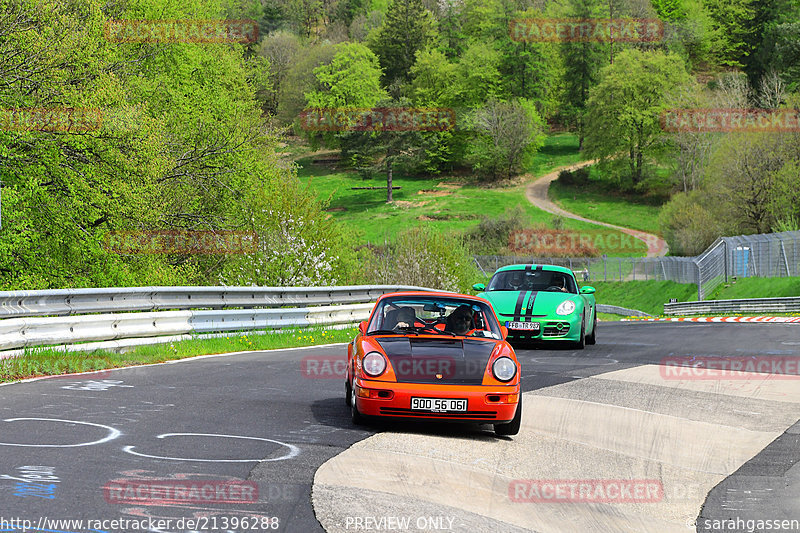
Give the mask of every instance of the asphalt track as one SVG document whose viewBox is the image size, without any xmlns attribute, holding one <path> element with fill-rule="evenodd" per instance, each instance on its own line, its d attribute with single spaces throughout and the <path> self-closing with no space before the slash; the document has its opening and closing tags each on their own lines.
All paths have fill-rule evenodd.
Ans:
<svg viewBox="0 0 800 533">
<path fill-rule="evenodd" d="M 22 531 L 21 520 L 30 520 L 28 531 L 74 532 L 103 531 L 290 531 L 353 531 L 402 530 L 403 518 L 410 519 L 410 530 L 481 531 L 748 531 L 748 520 L 800 519 L 800 409 L 800 387 L 797 380 L 753 378 L 726 383 L 659 380 L 659 362 L 670 356 L 800 356 L 800 326 L 769 324 L 602 323 L 597 344 L 579 352 L 569 349 L 520 349 L 526 404 L 523 431 L 512 439 L 495 438 L 489 427 L 394 424 L 357 428 L 351 425 L 333 358 L 343 358 L 344 345 L 293 350 L 231 354 L 80 376 L 50 378 L 0 387 L 0 531 Z M 508 480 L 537 477 L 541 479 L 659 479 L 668 497 L 656 503 L 520 503 L 509 500 Z M 113 487 L 187 486 L 191 482 L 257 487 L 257 499 L 234 494 L 210 499 L 121 498 Z M 174 520 L 170 527 L 132 527 L 147 518 Z M 200 518 L 193 529 L 176 523 L 179 518 Z M 93 520 L 80 526 L 51 520 Z"/>
</svg>

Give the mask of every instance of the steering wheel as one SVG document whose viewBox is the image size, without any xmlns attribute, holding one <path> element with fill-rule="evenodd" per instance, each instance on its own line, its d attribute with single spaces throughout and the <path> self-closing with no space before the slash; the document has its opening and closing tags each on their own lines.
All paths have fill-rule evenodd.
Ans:
<svg viewBox="0 0 800 533">
<path fill-rule="evenodd" d="M 546 288 L 546 291 L 556 290 L 557 291 L 563 291 L 563 288 L 559 286 L 550 286 Z"/>
</svg>

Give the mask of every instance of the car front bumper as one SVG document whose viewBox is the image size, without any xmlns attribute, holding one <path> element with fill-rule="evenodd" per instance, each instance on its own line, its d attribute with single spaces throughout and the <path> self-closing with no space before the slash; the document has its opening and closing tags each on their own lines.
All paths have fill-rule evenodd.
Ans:
<svg viewBox="0 0 800 533">
<path fill-rule="evenodd" d="M 356 402 L 359 411 L 363 416 L 404 418 L 408 419 L 466 421 L 488 423 L 507 423 L 514 418 L 519 400 L 520 385 L 498 386 L 431 385 L 425 384 L 388 382 L 367 380 L 359 380 L 355 383 L 357 387 Z M 411 410 L 411 397 L 455 399 L 467 399 L 467 410 L 462 412 L 444 412 Z M 358 389 L 366 390 L 374 396 L 376 391 L 380 394 L 390 394 L 391 397 L 360 397 Z"/>
<path fill-rule="evenodd" d="M 566 316 L 561 316 L 557 315 L 545 317 L 537 317 L 530 320 L 532 322 L 537 322 L 541 325 L 538 331 L 527 330 L 509 329 L 508 340 L 512 341 L 517 340 L 540 341 L 576 341 L 580 340 L 581 323 L 581 316 L 574 313 Z M 507 320 L 502 323 L 507 324 Z"/>
</svg>

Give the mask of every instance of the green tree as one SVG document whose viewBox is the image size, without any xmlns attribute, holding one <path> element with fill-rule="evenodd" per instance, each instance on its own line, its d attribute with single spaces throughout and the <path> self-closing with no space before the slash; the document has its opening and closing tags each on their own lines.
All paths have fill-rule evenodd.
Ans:
<svg viewBox="0 0 800 533">
<path fill-rule="evenodd" d="M 305 94 L 309 106 L 322 108 L 343 107 L 370 107 L 386 95 L 380 84 L 381 71 L 377 57 L 368 47 L 359 43 L 343 43 L 336 46 L 336 52 L 331 62 L 316 68 L 314 72 L 319 88 Z"/>
<path fill-rule="evenodd" d="M 691 84 L 692 80 L 678 56 L 661 52 L 644 52 L 629 48 L 618 55 L 613 64 L 602 68 L 600 82 L 591 90 L 587 108 L 586 151 L 589 156 L 602 158 L 606 164 L 611 166 L 619 178 L 628 178 L 634 186 L 638 186 L 645 177 L 645 167 L 661 145 L 663 135 L 660 126 L 660 115 L 680 91 Z"/>
<path fill-rule="evenodd" d="M 323 2 L 320 0 L 288 0 L 286 6 L 286 12 L 290 17 L 298 33 L 302 36 L 307 38 L 311 37 L 320 21 L 323 14 Z"/>
<path fill-rule="evenodd" d="M 440 10 L 438 18 L 438 26 L 440 37 L 440 48 L 449 59 L 453 59 L 459 56 L 463 52 L 464 44 L 467 40 L 467 36 L 463 29 L 463 17 L 462 2 L 458 0 L 442 0 L 439 4 Z"/>
<path fill-rule="evenodd" d="M 309 191 L 296 190 L 297 176 L 281 162 L 276 154 L 278 139 L 262 124 L 260 92 L 264 90 L 265 62 L 253 59 L 247 46 L 115 42 L 100 32 L 109 16 L 117 20 L 148 18 L 183 19 L 193 17 L 211 19 L 220 16 L 220 4 L 197 4 L 190 8 L 142 0 L 112 7 L 95 0 L 70 2 L 12 0 L 0 20 L 0 71 L 5 72 L 0 88 L 0 106 L 49 109 L 64 116 L 64 108 L 97 110 L 103 119 L 82 128 L 47 129 L 43 124 L 0 128 L 0 177 L 3 187 L 3 238 L 0 242 L 0 285 L 4 288 L 47 288 L 71 286 L 112 286 L 187 283 L 216 284 L 233 258 L 228 255 L 113 253 L 105 242 L 116 231 L 201 230 L 232 230 L 265 232 L 283 216 L 299 218 L 304 201 L 319 220 L 325 216 Z M 317 236 L 327 257 L 339 257 L 338 240 L 324 238 L 327 228 L 310 224 L 311 229 L 289 228 L 290 234 L 312 240 Z M 330 269 L 341 268 L 334 259 Z M 322 284 L 327 278 L 311 276 Z"/>
<path fill-rule="evenodd" d="M 457 98 L 463 107 L 476 108 L 491 98 L 505 98 L 502 76 L 499 69 L 502 61 L 501 54 L 488 43 L 478 42 L 472 42 L 465 51 L 457 66 L 457 76 L 455 88 L 458 94 Z"/>
<path fill-rule="evenodd" d="M 585 137 L 585 124 L 586 106 L 589 96 L 590 89 L 596 85 L 599 79 L 600 70 L 608 61 L 609 52 L 607 44 L 591 42 L 585 40 L 578 42 L 566 42 L 561 44 L 560 49 L 564 64 L 563 81 L 564 90 L 563 94 L 564 102 L 561 109 L 561 113 L 567 123 L 577 131 L 579 139 L 579 149 L 582 149 Z M 572 0 L 568 16 L 582 19 L 601 16 L 602 8 L 596 0 Z"/>
<path fill-rule="evenodd" d="M 800 3 L 796 0 L 751 0 L 751 12 L 752 16 L 742 21 L 742 28 L 744 32 L 743 55 L 741 62 L 753 87 L 758 87 L 762 79 L 772 70 L 777 69 L 775 60 L 777 41 L 782 40 L 786 28 L 783 24 L 796 24 L 800 18 Z"/>
<path fill-rule="evenodd" d="M 746 22 L 752 19 L 754 15 L 753 0 L 704 0 L 705 6 L 711 15 L 713 22 L 712 30 L 717 37 L 713 51 L 717 63 L 724 66 L 739 67 L 743 65 L 745 57 L 752 51 L 749 45 L 753 28 Z"/>
<path fill-rule="evenodd" d="M 525 168 L 530 163 L 530 159 L 544 142 L 544 122 L 539 116 L 533 103 L 522 99 L 516 99 L 510 102 L 502 102 L 491 98 L 485 106 L 475 112 L 473 126 L 477 134 L 471 145 L 468 159 L 477 173 L 487 179 L 495 180 L 509 177 Z"/>
<path fill-rule="evenodd" d="M 653 7 L 661 20 L 673 22 L 686 18 L 686 12 L 682 0 L 651 0 Z"/>
<path fill-rule="evenodd" d="M 416 61 L 409 71 L 411 78 L 411 86 L 410 91 L 413 101 L 416 105 L 429 106 L 447 106 L 454 105 L 458 100 L 456 94 L 456 87 L 458 76 L 458 67 L 447 59 L 444 53 L 435 49 L 419 50 L 416 55 Z"/>
<path fill-rule="evenodd" d="M 300 49 L 294 61 L 288 69 L 284 78 L 279 87 L 277 107 L 277 117 L 282 124 L 289 124 L 294 122 L 307 104 L 305 93 L 320 89 L 314 70 L 320 66 L 329 64 L 336 53 L 336 47 L 328 43 L 309 45 Z"/>
<path fill-rule="evenodd" d="M 400 165 L 413 166 L 420 155 L 421 133 L 412 129 L 396 129 L 388 125 L 383 129 L 377 129 L 373 131 L 351 131 L 339 135 L 343 157 L 352 161 L 358 161 L 361 166 L 371 166 L 371 172 L 385 171 L 387 186 L 387 203 L 391 203 L 393 199 L 393 177 L 395 168 Z M 410 107 L 410 102 L 406 99 L 396 100 L 384 99 L 377 104 L 380 109 L 391 110 L 399 110 Z"/>
<path fill-rule="evenodd" d="M 419 133 L 420 156 L 415 162 L 414 171 L 436 174 L 446 170 L 451 170 L 462 161 L 467 148 L 469 133 L 459 127 L 464 114 L 458 109 L 462 103 L 459 99 L 458 91 L 459 67 L 447 60 L 445 54 L 436 49 L 428 49 L 417 53 L 417 60 L 411 70 L 412 79 L 410 91 L 413 104 L 417 106 L 451 109 L 457 118 L 453 128 L 445 131 L 423 132 Z"/>
<path fill-rule="evenodd" d="M 436 36 L 434 16 L 424 7 L 422 0 L 391 0 L 387 10 L 385 22 L 377 34 L 371 46 L 380 59 L 380 64 L 384 73 L 386 86 L 403 84 L 410 80 L 410 69 L 414 63 L 416 53 L 434 42 Z"/>
<path fill-rule="evenodd" d="M 302 46 L 298 36 L 288 31 L 280 30 L 271 33 L 262 40 L 259 47 L 258 54 L 269 62 L 269 77 L 273 91 L 265 103 L 264 110 L 270 114 L 276 114 L 285 89 L 284 83 L 292 66 L 296 62 Z"/>
</svg>

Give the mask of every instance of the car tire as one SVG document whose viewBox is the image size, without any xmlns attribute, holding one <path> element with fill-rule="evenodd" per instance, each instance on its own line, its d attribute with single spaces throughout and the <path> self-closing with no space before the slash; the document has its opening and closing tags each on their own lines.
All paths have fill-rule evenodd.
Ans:
<svg viewBox="0 0 800 533">
<path fill-rule="evenodd" d="M 352 383 L 350 386 L 350 400 L 351 420 L 353 424 L 358 425 L 362 425 L 366 422 L 362 414 L 358 411 L 356 399 L 355 394 L 355 388 Z"/>
<path fill-rule="evenodd" d="M 345 381 L 345 402 L 348 407 L 350 407 L 351 403 L 351 387 L 349 381 Z"/>
<path fill-rule="evenodd" d="M 521 426 L 522 408 L 522 394 L 520 396 L 515 416 L 510 422 L 502 424 L 494 424 L 494 430 L 497 436 L 509 436 L 518 434 Z"/>
<path fill-rule="evenodd" d="M 585 315 L 582 319 L 579 340 L 574 342 L 574 348 L 581 350 L 585 348 L 586 343 L 585 320 Z"/>
<path fill-rule="evenodd" d="M 596 345 L 596 332 L 597 324 L 596 307 L 595 309 L 594 316 L 593 320 L 592 333 L 586 336 L 586 344 L 592 345 Z"/>
</svg>

